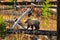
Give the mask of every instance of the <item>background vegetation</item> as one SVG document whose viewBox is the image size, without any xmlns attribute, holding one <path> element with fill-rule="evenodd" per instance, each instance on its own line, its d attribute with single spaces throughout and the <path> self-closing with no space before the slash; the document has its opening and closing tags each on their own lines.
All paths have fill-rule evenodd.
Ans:
<svg viewBox="0 0 60 40">
<path fill-rule="evenodd" d="M 47 26 L 48 24 L 48 19 L 47 21 L 48 17 L 51 17 L 51 13 L 49 9 L 50 6 L 49 1 L 50 0 L 45 0 L 43 4 L 42 13 L 42 14 L 44 18 L 43 22 L 45 23 L 42 25 Z"/>
<path fill-rule="evenodd" d="M 7 32 L 5 22 L 4 24 L 3 18 L 4 17 L 0 16 L 0 37 L 4 38 L 4 37 L 6 33 Z"/>
</svg>

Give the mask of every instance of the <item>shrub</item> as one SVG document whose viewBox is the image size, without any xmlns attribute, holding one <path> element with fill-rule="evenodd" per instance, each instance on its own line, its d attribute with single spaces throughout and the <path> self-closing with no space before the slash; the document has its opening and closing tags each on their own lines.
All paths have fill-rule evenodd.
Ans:
<svg viewBox="0 0 60 40">
<path fill-rule="evenodd" d="M 43 21 L 45 26 L 49 25 L 48 24 L 48 23 L 47 20 L 48 22 L 47 18 L 50 17 L 51 17 L 51 13 L 49 9 L 50 6 L 49 1 L 49 0 L 45 0 L 43 4 L 42 13 L 42 14 L 44 18 L 44 20 Z"/>
<path fill-rule="evenodd" d="M 3 38 L 5 37 L 7 30 L 6 31 L 6 26 L 3 20 L 3 18 L 4 17 L 0 16 L 0 37 Z"/>
</svg>

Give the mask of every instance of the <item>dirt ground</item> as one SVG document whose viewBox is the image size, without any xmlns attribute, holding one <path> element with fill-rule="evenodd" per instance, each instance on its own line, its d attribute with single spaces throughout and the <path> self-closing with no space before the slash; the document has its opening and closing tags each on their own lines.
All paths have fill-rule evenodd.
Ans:
<svg viewBox="0 0 60 40">
<path fill-rule="evenodd" d="M 35 9 L 35 13 L 34 11 L 33 14 L 34 16 L 29 17 L 32 19 L 38 19 L 40 22 L 40 29 L 38 30 L 46 30 L 53 31 L 51 30 L 57 31 L 57 16 L 56 18 L 57 14 L 55 17 L 52 17 L 56 19 L 54 19 L 48 18 L 48 26 L 44 26 L 42 25 L 43 23 L 43 18 L 41 16 L 38 18 L 35 16 L 37 11 Z M 16 38 L 18 39 L 16 40 L 34 40 L 29 38 L 32 38 L 30 36 L 34 37 L 34 36 L 38 38 L 38 39 L 45 40 L 49 40 L 45 37 L 43 36 L 45 35 L 38 35 L 40 36 L 32 35 L 28 35 L 27 37 L 25 33 L 25 35 L 23 34 L 24 35 L 18 34 L 11 34 L 5 37 L 6 39 L 7 40 L 12 40 Z M 15 15 L 9 15 L 5 14 L 7 11 L 8 10 L 1 10 L 0 13 L 0 15 L 2 15 L 5 21 L 6 20 L 13 20 L 13 19 Z M 25 17 L 21 19 L 21 22 L 26 26 L 28 26 L 24 23 L 25 21 L 28 17 L 29 16 L 25 16 Z M 7 23 L 7 25 L 6 23 L 7 28 L 11 28 L 12 26 L 12 25 Z M 16 15 L 16 16 L 18 19 L 20 15 Z M 12 12 L 10 11 L 14 12 L 16 11 L 10 10 L 9 11 Z M 17 13 L 21 11 L 20 9 L 18 12 L 17 10 Z M 24 10 L 23 8 L 22 12 Z M 2 14 L 3 12 L 4 14 Z M 18 27 L 19 27 L 19 26 L 18 25 Z M 23 37 L 22 38 L 22 36 L 23 36 Z M 54 37 L 54 39 L 55 39 L 55 38 Z"/>
<path fill-rule="evenodd" d="M 33 14 L 34 16 L 29 17 L 32 19 L 38 19 L 40 21 L 40 30 L 55 30 L 56 32 L 57 28 L 57 19 L 56 18 L 58 17 L 54 17 L 55 19 L 56 20 L 49 18 L 48 19 L 48 26 L 43 26 L 43 18 L 41 18 L 41 16 L 38 18 L 36 17 L 36 13 L 33 12 Z M 14 15 L 1 14 L 3 16 L 4 20 L 13 20 L 14 16 Z M 24 25 L 25 23 L 24 22 L 28 17 L 29 16 L 24 16 L 21 20 Z M 16 17 L 19 18 L 18 14 Z M 8 11 L 3 11 L 6 12 Z M 57 16 L 57 15 L 56 14 L 56 16 Z"/>
</svg>

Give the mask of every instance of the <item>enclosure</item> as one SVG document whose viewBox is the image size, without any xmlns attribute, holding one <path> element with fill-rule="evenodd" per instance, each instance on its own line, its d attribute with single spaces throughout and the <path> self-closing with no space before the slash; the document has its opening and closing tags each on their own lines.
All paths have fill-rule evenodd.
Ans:
<svg viewBox="0 0 60 40">
<path fill-rule="evenodd" d="M 57 38 L 56 33 L 57 35 L 56 31 L 57 33 L 57 0 L 45 0 L 47 1 L 43 0 L 42 1 L 40 0 L 41 1 L 35 0 L 37 1 L 29 0 L 30 1 L 26 0 L 14 0 L 16 1 L 8 0 L 2 0 L 4 1 L 1 0 L 0 3 L 0 16 L 2 16 L 3 20 L 4 24 L 5 23 L 7 31 L 7 33 L 6 33 L 4 38 L 0 37 L 0 40 L 4 40 L 2 39 L 7 40 L 57 40 Z M 38 30 L 34 30 L 38 27 L 37 25 L 39 24 L 36 24 L 37 22 L 36 21 L 38 21 L 40 22 L 39 27 L 39 29 Z M 27 23 L 29 22 L 26 23 L 24 22 L 28 20 L 26 19 L 30 19 L 33 20 L 33 21 L 31 21 L 28 23 L 30 24 Z M 33 27 L 33 31 L 32 28 L 31 24 L 34 26 Z M 27 25 L 30 25 L 28 29 L 26 28 L 29 26 Z M 33 23 L 36 23 L 34 24 L 36 25 L 33 25 Z M 49 4 L 46 4 L 47 2 Z M 44 2 L 45 4 L 43 4 Z M 33 22 L 34 21 L 35 21 L 35 22 Z M 32 22 L 32 23 L 31 23 L 30 22 Z"/>
</svg>

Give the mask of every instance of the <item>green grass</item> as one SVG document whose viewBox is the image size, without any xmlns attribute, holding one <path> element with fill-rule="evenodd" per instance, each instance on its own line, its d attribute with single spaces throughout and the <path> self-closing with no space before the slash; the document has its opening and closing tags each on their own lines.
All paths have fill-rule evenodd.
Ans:
<svg viewBox="0 0 60 40">
<path fill-rule="evenodd" d="M 51 17 L 51 13 L 49 9 L 50 6 L 49 1 L 50 0 L 45 0 L 47 1 L 44 1 L 42 10 L 42 14 L 44 18 L 43 23 L 44 21 L 43 25 L 46 26 L 49 24 L 46 22 L 48 22 L 47 18 Z"/>
</svg>

